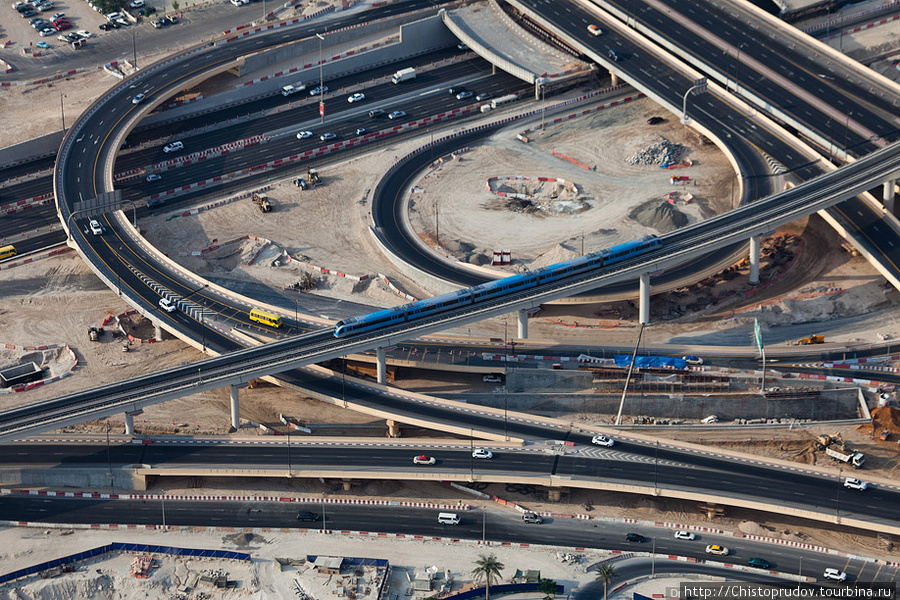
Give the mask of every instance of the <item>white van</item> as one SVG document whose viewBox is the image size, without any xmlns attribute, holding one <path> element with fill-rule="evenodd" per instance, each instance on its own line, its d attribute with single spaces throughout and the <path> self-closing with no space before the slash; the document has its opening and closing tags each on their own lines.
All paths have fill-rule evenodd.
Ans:
<svg viewBox="0 0 900 600">
<path fill-rule="evenodd" d="M 461 522 L 459 516 L 455 513 L 439 513 L 438 518 L 438 523 L 446 525 L 457 525 Z"/>
<path fill-rule="evenodd" d="M 701 423 L 706 424 L 712 424 L 720 422 L 718 416 L 714 415 L 711 415 L 706 417 L 701 420 Z"/>
<path fill-rule="evenodd" d="M 164 153 L 169 153 L 178 151 L 183 150 L 184 146 L 183 142 L 179 141 L 175 141 L 168 144 L 163 147 Z"/>
</svg>

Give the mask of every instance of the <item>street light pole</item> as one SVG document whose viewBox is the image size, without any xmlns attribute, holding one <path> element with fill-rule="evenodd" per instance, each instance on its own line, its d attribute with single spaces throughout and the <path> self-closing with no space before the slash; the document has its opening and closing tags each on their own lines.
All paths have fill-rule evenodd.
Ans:
<svg viewBox="0 0 900 600">
<path fill-rule="evenodd" d="M 290 478 L 292 475 L 291 452 L 291 443 L 290 426 L 288 426 L 287 438 L 288 442 L 288 477 Z"/>
<path fill-rule="evenodd" d="M 65 134 L 66 130 L 66 127 L 64 111 L 64 104 L 63 99 L 68 96 L 63 95 L 65 94 L 60 93 L 60 102 L 61 114 L 63 134 Z"/>
<path fill-rule="evenodd" d="M 323 493 L 322 502 L 322 533 L 324 534 L 326 531 L 326 512 L 325 493 Z"/>
<path fill-rule="evenodd" d="M 135 70 L 139 70 L 138 69 L 136 58 L 136 28 L 132 28 L 133 46 L 133 66 Z"/>
<path fill-rule="evenodd" d="M 162 517 L 162 528 L 164 532 L 167 530 L 166 524 L 165 509 L 165 490 L 162 490 L 161 495 Z"/>
<path fill-rule="evenodd" d="M 324 124 L 324 106 L 323 97 L 324 93 L 323 86 L 323 46 L 324 36 L 316 32 L 316 36 L 319 40 L 319 73 L 320 71 L 319 99 L 320 124 Z"/>
</svg>

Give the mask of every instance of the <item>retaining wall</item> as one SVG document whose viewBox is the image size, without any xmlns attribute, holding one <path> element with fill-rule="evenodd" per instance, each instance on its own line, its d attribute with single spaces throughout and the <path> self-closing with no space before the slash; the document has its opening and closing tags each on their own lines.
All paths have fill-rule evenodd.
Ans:
<svg viewBox="0 0 900 600">
<path fill-rule="evenodd" d="M 729 396 L 660 394 L 642 395 L 638 392 L 629 393 L 626 399 L 625 410 L 627 414 L 674 419 L 699 419 L 714 414 L 724 421 L 739 419 L 766 419 L 787 418 L 821 420 L 857 419 L 859 403 L 858 391 L 853 389 L 823 391 L 819 396 L 804 398 L 768 398 L 750 395 Z M 498 393 L 483 394 L 441 394 L 445 399 L 495 408 L 547 414 L 577 411 L 614 415 L 618 410 L 621 394 L 563 393 Z M 519 374 L 511 374 L 510 379 L 516 378 Z"/>
<path fill-rule="evenodd" d="M 385 63 L 441 49 L 457 43 L 456 39 L 442 24 L 439 17 L 435 16 L 400 25 L 400 44 L 331 62 L 337 48 L 355 44 L 361 32 L 354 28 L 326 34 L 324 53 L 323 78 L 327 79 L 364 70 L 377 63 Z M 313 37 L 307 40 L 279 47 L 247 57 L 238 72 L 241 76 L 271 67 L 301 56 L 319 56 L 319 38 Z M 393 19 L 366 25 L 366 35 L 397 29 L 398 21 Z M 315 70 L 316 78 L 298 76 L 297 79 L 314 86 L 318 79 L 318 60 L 309 66 Z M 288 80 L 280 85 L 292 82 Z"/>
<path fill-rule="evenodd" d="M 55 155 L 61 143 L 63 136 L 63 131 L 57 131 L 18 144 L 0 149 L 0 168 L 4 168 L 9 166 L 26 162 L 38 158 Z"/>
</svg>

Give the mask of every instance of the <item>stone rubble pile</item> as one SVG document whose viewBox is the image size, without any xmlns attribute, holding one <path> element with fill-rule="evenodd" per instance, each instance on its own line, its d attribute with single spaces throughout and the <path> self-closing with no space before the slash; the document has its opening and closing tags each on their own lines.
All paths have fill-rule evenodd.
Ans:
<svg viewBox="0 0 900 600">
<path fill-rule="evenodd" d="M 664 138 L 657 142 L 639 151 L 626 160 L 629 164 L 638 165 L 660 165 L 664 163 L 675 163 L 680 162 L 682 157 L 685 153 L 686 148 L 679 144 L 670 142 Z"/>
</svg>

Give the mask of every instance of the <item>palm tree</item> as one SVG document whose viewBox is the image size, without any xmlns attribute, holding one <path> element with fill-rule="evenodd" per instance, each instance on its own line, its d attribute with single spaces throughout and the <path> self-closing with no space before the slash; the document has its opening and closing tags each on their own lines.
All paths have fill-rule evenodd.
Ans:
<svg viewBox="0 0 900 600">
<path fill-rule="evenodd" d="M 597 567 L 595 580 L 602 581 L 604 586 L 604 600 L 607 600 L 607 590 L 609 582 L 616 576 L 616 572 L 615 567 L 610 564 L 602 564 Z"/>
<path fill-rule="evenodd" d="M 472 572 L 476 582 L 483 581 L 485 582 L 486 593 L 485 598 L 489 600 L 489 586 L 499 579 L 501 572 L 505 567 L 504 563 L 499 562 L 495 555 L 490 555 L 480 555 Z"/>
<path fill-rule="evenodd" d="M 555 580 L 543 578 L 539 581 L 538 590 L 540 593 L 545 594 L 545 597 L 554 597 L 556 593 L 557 588 L 557 584 Z"/>
</svg>

